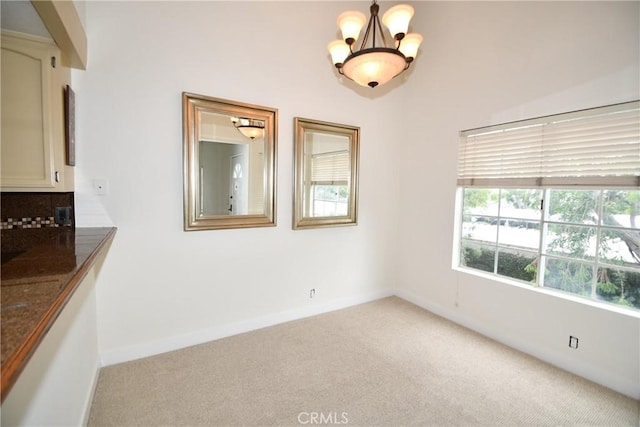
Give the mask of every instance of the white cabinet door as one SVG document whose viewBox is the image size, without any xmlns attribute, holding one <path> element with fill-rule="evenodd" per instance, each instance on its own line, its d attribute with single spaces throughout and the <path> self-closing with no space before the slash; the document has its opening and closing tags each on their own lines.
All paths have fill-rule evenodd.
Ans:
<svg viewBox="0 0 640 427">
<path fill-rule="evenodd" d="M 51 61 L 58 61 L 59 51 L 53 42 L 42 41 L 3 34 L 1 42 L 1 140 L 1 188 L 25 188 L 54 189 L 56 185 L 55 154 L 54 114 L 55 102 L 62 103 L 62 93 L 54 92 L 55 70 Z"/>
</svg>

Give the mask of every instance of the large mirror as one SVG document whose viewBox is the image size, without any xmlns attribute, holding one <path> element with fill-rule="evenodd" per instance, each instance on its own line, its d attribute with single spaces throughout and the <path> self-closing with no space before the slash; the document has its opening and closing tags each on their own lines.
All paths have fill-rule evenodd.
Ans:
<svg viewBox="0 0 640 427">
<path fill-rule="evenodd" d="M 215 229 L 275 226 L 275 186 L 277 115 L 276 109 L 204 96 L 184 92 L 183 97 L 184 207 L 184 227 L 185 231 Z"/>
<path fill-rule="evenodd" d="M 357 190 L 359 146 L 359 127 L 300 118 L 295 117 L 294 122 L 294 159 L 294 204 L 293 229 L 299 229 L 334 226 L 357 225 Z"/>
</svg>

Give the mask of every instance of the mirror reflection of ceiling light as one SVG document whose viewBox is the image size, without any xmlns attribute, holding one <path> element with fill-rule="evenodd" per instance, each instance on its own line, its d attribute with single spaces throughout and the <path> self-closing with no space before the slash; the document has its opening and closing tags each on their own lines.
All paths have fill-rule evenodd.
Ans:
<svg viewBox="0 0 640 427">
<path fill-rule="evenodd" d="M 407 33 L 410 20 L 413 16 L 414 10 L 412 6 L 402 4 L 391 7 L 382 17 L 382 21 L 389 30 L 394 40 L 393 48 L 387 45 L 378 15 L 379 5 L 373 0 L 369 10 L 371 14 L 359 49 L 354 52 L 354 45 L 366 21 L 366 16 L 358 11 L 346 11 L 338 16 L 337 23 L 341 30 L 343 39 L 331 42 L 328 46 L 333 62 L 339 73 L 363 86 L 375 87 L 386 83 L 407 69 L 416 56 L 423 37 L 417 33 Z M 376 38 L 380 38 L 381 44 L 376 45 Z M 371 45 L 366 47 L 370 37 Z"/>
<path fill-rule="evenodd" d="M 265 125 L 263 121 L 254 119 L 238 117 L 231 117 L 231 120 L 235 128 L 244 136 L 252 140 L 256 138 L 262 138 L 264 135 L 264 131 Z"/>
</svg>

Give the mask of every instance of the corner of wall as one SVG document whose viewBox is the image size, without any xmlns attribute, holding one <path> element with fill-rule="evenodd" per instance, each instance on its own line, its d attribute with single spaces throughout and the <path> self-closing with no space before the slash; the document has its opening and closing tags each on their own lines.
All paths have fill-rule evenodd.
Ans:
<svg viewBox="0 0 640 427">
<path fill-rule="evenodd" d="M 562 354 L 535 347 L 516 337 L 498 332 L 480 324 L 475 320 L 459 312 L 436 305 L 405 290 L 398 290 L 396 295 L 429 311 L 496 341 L 562 369 L 630 397 L 634 399 L 640 399 L 640 382 L 636 379 L 616 375 L 598 366 L 566 357 Z M 640 329 L 640 318 L 638 320 Z"/>
</svg>

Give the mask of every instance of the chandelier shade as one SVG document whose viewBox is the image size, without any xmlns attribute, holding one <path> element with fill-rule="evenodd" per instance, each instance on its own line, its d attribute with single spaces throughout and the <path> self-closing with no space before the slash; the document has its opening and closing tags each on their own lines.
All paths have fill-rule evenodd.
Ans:
<svg viewBox="0 0 640 427">
<path fill-rule="evenodd" d="M 406 69 L 407 66 L 406 57 L 396 50 L 388 48 L 374 48 L 364 52 L 360 51 L 350 56 L 343 64 L 343 73 L 351 79 L 362 86 L 375 87 L 386 83 Z"/>
<path fill-rule="evenodd" d="M 396 40 L 402 39 L 408 30 L 409 23 L 414 13 L 414 9 L 409 5 L 400 4 L 391 8 L 383 15 L 382 22 L 389 30 Z"/>
<path fill-rule="evenodd" d="M 264 131 L 264 127 L 252 126 L 238 126 L 237 129 L 246 137 L 250 139 L 253 139 L 262 137 Z"/>
<path fill-rule="evenodd" d="M 339 15 L 337 19 L 337 23 L 342 33 L 343 40 L 349 40 L 353 43 L 357 39 L 362 28 L 367 21 L 365 15 L 358 11 L 346 11 Z"/>
<path fill-rule="evenodd" d="M 420 34 L 416 33 L 410 33 L 405 35 L 398 49 L 403 53 L 407 60 L 409 62 L 413 61 L 417 54 L 419 47 L 423 40 L 423 38 Z"/>
<path fill-rule="evenodd" d="M 231 120 L 235 128 L 244 136 L 252 140 L 256 138 L 262 138 L 264 134 L 264 130 L 265 126 L 263 121 L 246 118 L 232 117 Z"/>
<path fill-rule="evenodd" d="M 408 33 L 409 24 L 415 10 L 409 5 L 398 5 L 391 8 L 384 14 L 382 21 L 388 29 L 393 38 L 391 45 L 387 45 L 385 35 L 378 15 L 379 5 L 373 0 L 369 10 L 371 14 L 359 49 L 354 48 L 366 21 L 365 15 L 357 11 L 346 11 L 338 16 L 337 23 L 343 38 L 329 43 L 328 47 L 333 63 L 340 74 L 363 86 L 375 87 L 386 83 L 407 69 L 416 56 L 420 45 L 423 39 L 421 35 L 416 33 Z"/>
<path fill-rule="evenodd" d="M 328 49 L 332 57 L 333 64 L 340 64 L 341 67 L 345 60 L 351 53 L 349 45 L 342 40 L 334 40 L 328 44 Z"/>
</svg>

